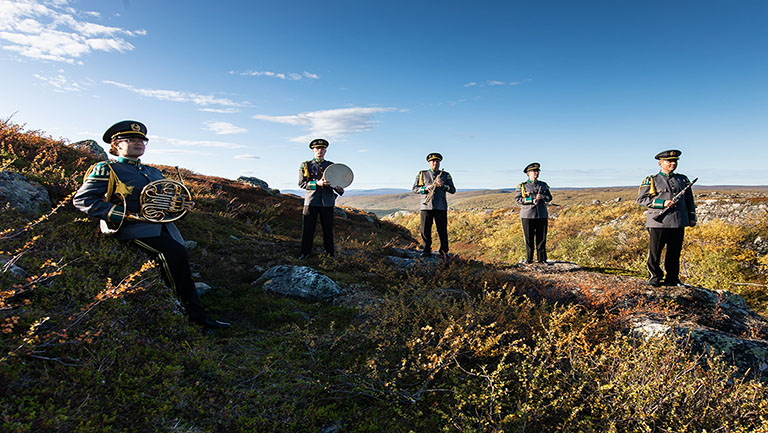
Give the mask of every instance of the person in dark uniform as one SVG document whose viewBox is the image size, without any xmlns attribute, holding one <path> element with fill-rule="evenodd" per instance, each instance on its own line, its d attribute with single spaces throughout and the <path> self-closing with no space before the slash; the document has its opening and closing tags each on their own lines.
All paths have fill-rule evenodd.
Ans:
<svg viewBox="0 0 768 433">
<path fill-rule="evenodd" d="M 684 236 L 685 226 L 695 226 L 697 221 L 693 194 L 691 188 L 686 192 L 681 200 L 676 204 L 671 200 L 675 195 L 686 187 L 690 182 L 686 175 L 675 173 L 681 152 L 677 150 L 667 150 L 656 155 L 660 169 L 659 173 L 648 176 L 643 180 L 639 188 L 637 200 L 638 204 L 649 208 L 646 219 L 646 226 L 650 236 L 649 251 L 647 265 L 650 276 L 648 284 L 655 287 L 665 285 L 672 286 L 680 284 L 679 276 L 680 260 Z M 671 206 L 675 206 L 673 211 L 664 216 L 660 223 L 652 218 L 659 214 L 662 210 Z M 664 265 L 666 276 L 660 266 L 661 254 L 665 244 L 667 248 Z"/>
<path fill-rule="evenodd" d="M 449 250 L 447 227 L 447 204 L 446 193 L 452 194 L 456 192 L 451 175 L 447 172 L 440 169 L 440 164 L 443 158 L 440 153 L 429 153 L 426 158 L 430 168 L 419 172 L 412 187 L 413 193 L 425 195 L 420 207 L 420 229 L 423 246 L 422 258 L 431 256 L 432 239 L 431 235 L 433 220 L 436 227 L 440 241 L 440 255 L 446 257 Z"/>
<path fill-rule="evenodd" d="M 191 275 L 187 250 L 180 232 L 173 223 L 156 223 L 127 219 L 127 214 L 139 215 L 140 207 L 140 197 L 142 189 L 151 182 L 165 178 L 159 169 L 141 164 L 140 158 L 144 153 L 148 142 L 146 126 L 139 121 L 125 120 L 112 125 L 104 134 L 103 140 L 111 145 L 110 153 L 118 157 L 116 161 L 102 161 L 92 166 L 85 175 L 84 182 L 73 198 L 74 206 L 85 213 L 117 226 L 116 231 L 102 222 L 102 231 L 113 234 L 118 240 L 130 241 L 157 258 L 164 281 L 172 288 L 180 299 L 190 321 L 208 328 L 228 328 L 230 324 L 209 318 L 201 303 Z M 125 204 L 114 204 L 109 201 L 116 193 L 125 196 Z M 189 210 L 195 203 L 188 203 Z"/>
<path fill-rule="evenodd" d="M 343 195 L 344 191 L 341 187 L 331 187 L 323 178 L 323 174 L 326 168 L 334 163 L 324 159 L 329 143 L 324 139 L 315 139 L 310 142 L 309 146 L 314 154 L 314 159 L 302 163 L 299 169 L 299 187 L 306 190 L 303 213 L 303 224 L 300 259 L 305 259 L 311 255 L 315 230 L 317 224 L 318 216 L 322 227 L 324 248 L 327 254 L 332 257 L 336 257 L 333 234 L 333 219 L 336 195 Z"/>
<path fill-rule="evenodd" d="M 548 184 L 538 179 L 540 172 L 540 163 L 534 162 L 526 166 L 523 171 L 530 178 L 516 187 L 515 200 L 521 207 L 520 213 L 526 248 L 526 263 L 533 263 L 534 247 L 536 251 L 537 262 L 547 264 L 546 242 L 548 223 L 548 216 L 547 203 L 553 199 Z"/>
</svg>

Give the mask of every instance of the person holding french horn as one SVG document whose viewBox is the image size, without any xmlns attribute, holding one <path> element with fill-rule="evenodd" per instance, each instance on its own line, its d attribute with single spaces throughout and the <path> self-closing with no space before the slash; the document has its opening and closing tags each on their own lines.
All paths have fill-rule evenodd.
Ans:
<svg viewBox="0 0 768 433">
<path fill-rule="evenodd" d="M 206 328 L 228 328 L 231 324 L 209 318 L 201 303 L 191 275 L 187 250 L 180 232 L 172 221 L 178 219 L 194 206 L 189 192 L 182 183 L 166 179 L 160 170 L 143 164 L 139 159 L 144 153 L 148 142 L 146 125 L 138 121 L 124 120 L 113 125 L 104 133 L 103 140 L 111 146 L 109 153 L 117 156 L 117 160 L 99 162 L 90 167 L 85 176 L 83 184 L 72 199 L 76 208 L 89 215 L 100 219 L 102 232 L 113 235 L 116 239 L 133 243 L 156 257 L 159 262 L 163 279 L 175 292 L 180 299 L 189 320 Z M 160 204 L 152 205 L 151 196 L 159 197 Z"/>
<path fill-rule="evenodd" d="M 440 164 L 443 158 L 441 154 L 435 152 L 427 155 L 426 159 L 430 168 L 426 170 L 421 170 L 415 179 L 412 189 L 413 193 L 425 195 L 420 207 L 420 231 L 423 244 L 423 250 L 421 257 L 426 258 L 431 256 L 432 236 L 432 226 L 434 221 L 440 241 L 440 255 L 446 259 L 449 250 L 447 226 L 447 204 L 446 193 L 454 194 L 456 190 L 451 175 L 444 170 L 440 170 Z"/>
<path fill-rule="evenodd" d="M 309 146 L 315 157 L 311 160 L 305 161 L 300 165 L 298 186 L 306 191 L 303 212 L 301 250 L 299 259 L 304 260 L 312 254 L 313 240 L 318 218 L 322 228 L 324 249 L 329 256 L 336 257 L 333 233 L 333 219 L 336 195 L 343 196 L 344 190 L 342 186 L 333 186 L 325 175 L 330 166 L 343 166 L 324 159 L 329 145 L 327 140 L 319 138 L 311 141 Z M 347 174 L 351 184 L 351 170 Z"/>
</svg>

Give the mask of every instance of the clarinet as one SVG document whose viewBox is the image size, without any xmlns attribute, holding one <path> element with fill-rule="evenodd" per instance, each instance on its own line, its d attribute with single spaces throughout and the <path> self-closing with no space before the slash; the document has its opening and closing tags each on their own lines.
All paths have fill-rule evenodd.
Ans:
<svg viewBox="0 0 768 433">
<path fill-rule="evenodd" d="M 684 188 L 672 198 L 673 204 L 672 206 L 666 208 L 661 212 L 657 215 L 653 217 L 653 221 L 654 220 L 658 222 L 662 222 L 663 218 L 668 214 L 673 211 L 676 205 L 682 198 L 685 193 L 697 182 L 698 178 L 696 178 L 691 182 Z"/>
</svg>

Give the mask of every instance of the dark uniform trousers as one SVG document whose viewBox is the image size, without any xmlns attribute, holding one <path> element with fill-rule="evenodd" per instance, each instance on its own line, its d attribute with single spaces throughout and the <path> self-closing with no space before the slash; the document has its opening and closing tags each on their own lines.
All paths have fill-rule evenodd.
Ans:
<svg viewBox="0 0 768 433">
<path fill-rule="evenodd" d="M 304 206 L 303 215 L 303 227 L 301 249 L 301 254 L 307 256 L 312 252 L 313 240 L 318 218 L 319 217 L 323 233 L 323 241 L 325 250 L 328 255 L 335 256 L 333 233 L 333 225 L 334 207 L 318 206 Z"/>
<path fill-rule="evenodd" d="M 440 251 L 447 254 L 449 250 L 447 226 L 447 210 L 421 210 L 421 218 L 420 231 L 423 243 L 423 251 L 431 251 L 432 239 L 432 231 L 433 219 L 440 241 Z"/>
<path fill-rule="evenodd" d="M 206 319 L 206 314 L 201 304 L 197 290 L 192 279 L 187 250 L 184 246 L 170 236 L 164 226 L 159 237 L 138 238 L 131 240 L 138 246 L 154 255 L 159 262 L 162 276 L 166 284 L 174 290 L 181 301 L 191 321 L 200 321 Z"/>
<path fill-rule="evenodd" d="M 664 279 L 663 284 L 668 285 L 675 285 L 679 283 L 680 258 L 682 249 L 685 227 L 678 228 L 649 228 L 650 241 L 649 246 L 649 254 L 647 264 L 648 270 L 651 276 L 648 283 L 655 284 L 661 284 L 664 277 L 664 271 L 666 269 L 666 279 Z M 665 245 L 667 248 L 664 265 L 664 270 L 660 267 L 660 262 L 662 251 Z"/>
<path fill-rule="evenodd" d="M 524 236 L 526 248 L 526 262 L 530 263 L 533 262 L 534 248 L 535 247 L 538 262 L 543 263 L 547 261 L 546 248 L 546 243 L 548 223 L 548 218 L 522 218 L 521 220 Z"/>
</svg>

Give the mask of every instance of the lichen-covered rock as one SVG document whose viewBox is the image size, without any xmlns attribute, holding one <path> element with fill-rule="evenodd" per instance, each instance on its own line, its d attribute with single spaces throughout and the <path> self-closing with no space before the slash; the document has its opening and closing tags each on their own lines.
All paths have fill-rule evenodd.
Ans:
<svg viewBox="0 0 768 433">
<path fill-rule="evenodd" d="M 343 219 L 348 219 L 347 213 L 342 209 L 338 207 L 336 207 L 335 206 L 334 211 L 335 216 L 341 217 Z"/>
<path fill-rule="evenodd" d="M 309 267 L 303 266 L 278 265 L 272 267 L 268 270 L 257 280 L 252 284 L 257 285 L 262 285 L 263 289 L 287 296 L 313 301 L 330 298 L 338 295 L 342 292 L 340 287 L 330 278 Z"/>
<path fill-rule="evenodd" d="M 51 209 L 51 201 L 47 190 L 41 185 L 35 182 L 28 181 L 25 176 L 15 172 L 7 171 L 0 171 L 0 207 L 7 206 L 17 210 L 22 213 L 30 215 L 38 215 Z"/>
<path fill-rule="evenodd" d="M 85 152 L 97 158 L 102 161 L 108 160 L 109 158 L 106 152 L 97 142 L 93 140 L 88 139 L 68 144 L 68 146 Z"/>
<path fill-rule="evenodd" d="M 743 372 L 750 371 L 768 379 L 768 320 L 751 310 L 741 296 L 722 290 L 713 290 L 691 286 L 685 286 L 669 290 L 648 292 L 646 296 L 648 300 L 664 302 L 675 306 L 677 313 L 675 317 L 652 314 L 642 314 L 631 318 L 630 333 L 637 337 L 647 339 L 672 333 L 679 338 L 689 343 L 694 350 L 723 356 Z"/>
<path fill-rule="evenodd" d="M 268 183 L 262 180 L 254 177 L 241 176 L 237 178 L 237 181 L 254 187 L 258 187 L 266 191 L 270 191 Z"/>
<path fill-rule="evenodd" d="M 19 279 L 24 279 L 28 276 L 25 270 L 17 266 L 13 263 L 9 264 L 9 260 L 0 257 L 0 272 L 9 272 Z"/>
<path fill-rule="evenodd" d="M 206 283 L 204 282 L 195 282 L 195 287 L 199 295 L 202 295 L 206 293 L 212 289 L 212 287 Z"/>
</svg>

